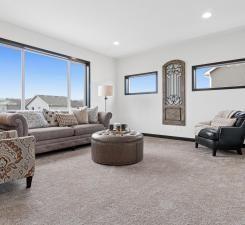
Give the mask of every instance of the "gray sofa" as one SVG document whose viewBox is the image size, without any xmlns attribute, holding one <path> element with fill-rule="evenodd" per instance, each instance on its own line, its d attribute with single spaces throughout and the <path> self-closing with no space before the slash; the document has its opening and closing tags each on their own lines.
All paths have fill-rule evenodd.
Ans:
<svg viewBox="0 0 245 225">
<path fill-rule="evenodd" d="M 85 144 L 91 143 L 91 137 L 92 133 L 105 129 L 109 126 L 110 120 L 112 117 L 112 113 L 98 112 L 98 123 L 94 124 L 85 124 L 77 125 L 69 127 L 49 127 L 29 129 L 28 128 L 26 120 L 23 116 L 17 113 L 4 113 L 0 114 L 0 130 L 16 130 L 19 137 L 31 135 L 35 136 L 36 142 L 35 148 L 36 150 L 36 154 L 51 151 L 62 149 L 70 147 L 73 147 Z"/>
</svg>

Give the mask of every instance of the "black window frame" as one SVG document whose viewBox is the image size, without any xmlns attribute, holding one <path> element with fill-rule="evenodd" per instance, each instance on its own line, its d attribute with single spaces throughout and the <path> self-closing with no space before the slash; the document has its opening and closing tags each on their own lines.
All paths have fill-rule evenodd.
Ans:
<svg viewBox="0 0 245 225">
<path fill-rule="evenodd" d="M 59 53 L 41 48 L 33 46 L 18 42 L 3 38 L 0 37 L 0 43 L 19 48 L 30 51 L 37 52 L 56 57 L 68 60 L 75 62 L 84 64 L 86 67 L 86 87 L 85 85 L 86 95 L 85 103 L 89 108 L 91 104 L 91 65 L 90 61 L 85 60 L 67 55 Z"/>
<path fill-rule="evenodd" d="M 152 72 L 148 72 L 136 74 L 128 75 L 124 76 L 124 94 L 127 95 L 135 95 L 150 94 L 154 94 L 158 93 L 158 71 L 150 71 Z M 128 83 L 129 79 L 133 77 L 146 76 L 148 74 L 153 74 L 153 72 L 156 78 L 156 90 L 151 92 L 141 92 L 133 93 L 129 93 L 129 87 Z"/>
<path fill-rule="evenodd" d="M 192 91 L 208 91 L 217 90 L 234 89 L 238 89 L 245 88 L 245 86 L 232 86 L 224 87 L 206 88 L 196 88 L 196 69 L 198 69 L 200 67 L 205 67 L 214 66 L 230 64 L 236 63 L 243 62 L 245 63 L 245 58 L 239 58 L 241 59 L 230 60 L 217 62 L 204 64 L 196 65 L 192 66 Z"/>
</svg>

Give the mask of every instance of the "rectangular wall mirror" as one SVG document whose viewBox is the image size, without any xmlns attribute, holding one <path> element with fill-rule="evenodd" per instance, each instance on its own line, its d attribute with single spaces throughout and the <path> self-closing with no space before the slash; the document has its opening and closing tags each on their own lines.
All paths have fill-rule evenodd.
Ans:
<svg viewBox="0 0 245 225">
<path fill-rule="evenodd" d="M 225 89 L 240 88 L 245 88 L 245 59 L 239 59 L 235 60 L 214 63 L 192 66 L 192 91 L 211 90 Z"/>
</svg>

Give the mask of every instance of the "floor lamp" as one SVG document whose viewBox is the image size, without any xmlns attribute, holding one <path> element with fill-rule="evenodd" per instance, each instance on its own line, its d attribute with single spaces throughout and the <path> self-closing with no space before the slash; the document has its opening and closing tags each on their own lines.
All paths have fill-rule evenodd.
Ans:
<svg viewBox="0 0 245 225">
<path fill-rule="evenodd" d="M 108 96 L 113 96 L 113 86 L 111 85 L 100 85 L 102 86 L 98 86 L 98 96 L 103 96 L 105 101 L 105 113 L 106 111 L 106 102 L 108 98 Z"/>
</svg>

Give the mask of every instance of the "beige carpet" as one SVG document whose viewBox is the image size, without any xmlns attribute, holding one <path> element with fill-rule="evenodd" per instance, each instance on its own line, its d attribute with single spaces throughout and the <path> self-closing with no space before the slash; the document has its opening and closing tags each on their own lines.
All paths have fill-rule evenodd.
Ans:
<svg viewBox="0 0 245 225">
<path fill-rule="evenodd" d="M 26 225 L 76 225 L 80 224 L 89 225 L 223 225 L 245 225 L 245 157 L 232 153 L 218 152 L 216 158 L 211 156 L 211 151 L 205 148 L 194 149 L 194 143 L 189 142 L 152 138 L 147 137 L 145 141 L 145 155 L 143 162 L 131 166 L 117 167 L 103 166 L 92 162 L 90 156 L 90 146 L 83 147 L 74 151 L 64 151 L 38 156 L 37 161 L 36 172 L 31 190 L 25 190 L 25 180 L 7 184 L 0 185 L 0 225 L 13 225 L 17 224 Z"/>
</svg>

